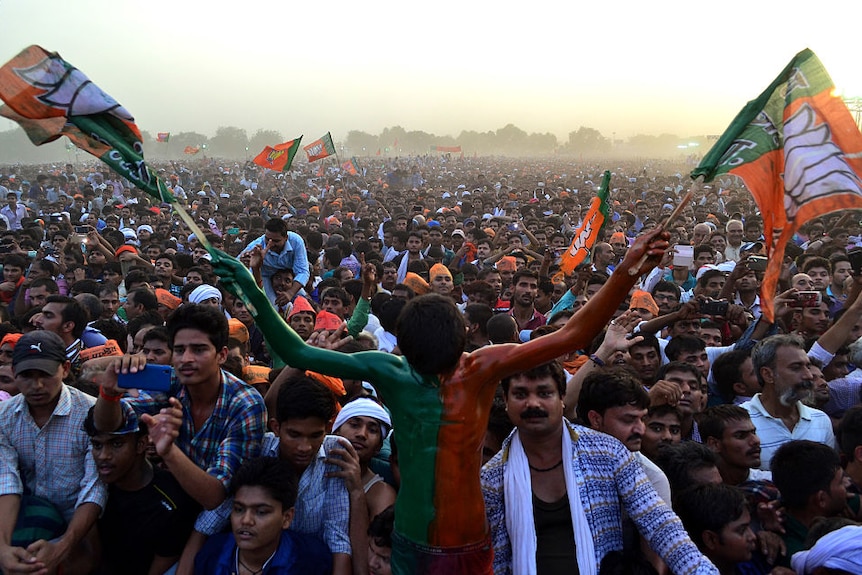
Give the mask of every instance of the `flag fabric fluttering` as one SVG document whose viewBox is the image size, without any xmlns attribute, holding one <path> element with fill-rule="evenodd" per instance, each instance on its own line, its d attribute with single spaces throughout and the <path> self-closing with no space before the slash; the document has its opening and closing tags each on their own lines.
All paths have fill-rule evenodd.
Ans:
<svg viewBox="0 0 862 575">
<path fill-rule="evenodd" d="M 200 147 L 190 146 L 186 146 L 184 149 L 184 154 L 190 155 L 194 155 L 200 152 Z"/>
<path fill-rule="evenodd" d="M 431 146 L 431 152 L 439 152 L 458 153 L 462 152 L 461 146 Z"/>
<path fill-rule="evenodd" d="M 692 177 L 703 176 L 706 182 L 725 174 L 735 175 L 742 179 L 756 201 L 764 220 L 764 237 L 768 239 L 769 261 L 761 289 L 761 310 L 767 321 L 774 321 L 773 302 L 787 244 L 802 225 L 810 219 L 839 210 L 862 208 L 862 136 L 843 100 L 834 93 L 834 84 L 814 52 L 806 49 L 795 56 L 787 66 L 761 95 L 746 105 L 692 173 Z"/>
<path fill-rule="evenodd" d="M 174 203 L 175 199 L 168 188 L 144 162 L 142 136 L 131 114 L 80 71 L 55 53 L 51 53 L 35 44 L 25 49 L 0 68 L 0 98 L 6 103 L 0 110 L 1 115 L 19 123 L 34 144 L 40 145 L 65 136 L 78 147 L 97 157 L 112 169 L 160 201 Z"/>
<path fill-rule="evenodd" d="M 279 172 L 288 171 L 299 148 L 302 136 L 293 140 L 274 146 L 266 146 L 263 151 L 254 158 L 253 162 L 259 166 Z"/>
<path fill-rule="evenodd" d="M 359 172 L 359 166 L 358 162 L 354 156 L 347 161 L 343 163 L 341 167 L 343 171 L 350 175 L 357 175 Z"/>
<path fill-rule="evenodd" d="M 324 136 L 308 145 L 303 147 L 306 154 L 308 163 L 336 154 L 336 149 L 333 143 L 330 132 L 327 132 Z"/>
<path fill-rule="evenodd" d="M 571 244 L 561 258 L 560 271 L 567 275 L 571 274 L 579 264 L 586 259 L 597 239 L 600 231 L 605 222 L 610 221 L 609 188 L 611 175 L 610 171 L 605 171 L 600 189 L 597 194 L 591 201 L 589 209 L 581 224 L 575 233 Z"/>
<path fill-rule="evenodd" d="M 157 135 L 156 141 L 161 143 L 165 143 L 169 142 L 170 137 L 170 133 L 168 132 L 158 132 Z"/>
</svg>

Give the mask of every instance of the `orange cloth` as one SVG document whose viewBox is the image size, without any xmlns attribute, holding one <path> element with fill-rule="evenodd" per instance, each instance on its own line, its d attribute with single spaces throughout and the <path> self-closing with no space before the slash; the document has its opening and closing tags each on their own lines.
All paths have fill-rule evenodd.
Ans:
<svg viewBox="0 0 862 575">
<path fill-rule="evenodd" d="M 2 345 L 9 344 L 14 348 L 18 341 L 23 335 L 22 333 L 9 333 L 3 337 L 0 341 L 0 348 Z"/>
<path fill-rule="evenodd" d="M 563 367 L 569 374 L 574 375 L 590 358 L 586 355 L 579 355 L 572 360 L 563 362 Z"/>
<path fill-rule="evenodd" d="M 659 307 L 650 293 L 642 290 L 637 290 L 631 295 L 629 310 L 639 308 L 648 310 L 655 316 L 659 316 Z"/>
<path fill-rule="evenodd" d="M 250 365 L 243 368 L 242 375 L 244 380 L 250 385 L 261 384 L 265 384 L 269 383 L 269 376 L 271 369 L 264 366 Z"/>
<path fill-rule="evenodd" d="M 317 313 L 306 298 L 302 296 L 298 296 L 294 301 L 291 309 L 288 315 L 288 320 L 295 315 L 299 313 L 306 312 L 310 313 L 316 317 Z"/>
<path fill-rule="evenodd" d="M 413 272 L 408 272 L 405 277 L 403 283 L 412 289 L 416 295 L 422 295 L 427 294 L 430 290 L 429 284 L 421 277 Z"/>
<path fill-rule="evenodd" d="M 79 355 L 81 362 L 85 362 L 91 359 L 112 356 L 122 356 L 123 354 L 119 347 L 118 343 L 114 340 L 107 340 L 105 344 L 82 350 Z"/>
<path fill-rule="evenodd" d="M 177 309 L 182 302 L 181 298 L 175 296 L 165 289 L 161 288 L 157 288 L 155 291 L 158 303 L 163 305 L 172 310 Z"/>
<path fill-rule="evenodd" d="M 517 263 L 516 259 L 512 256 L 504 256 L 499 260 L 495 266 L 497 270 L 504 271 L 510 271 L 514 272 L 517 268 Z"/>
<path fill-rule="evenodd" d="M 317 315 L 314 330 L 326 330 L 331 331 L 336 330 L 340 327 L 344 320 L 336 315 L 332 313 L 322 310 Z"/>
<path fill-rule="evenodd" d="M 435 263 L 431 268 L 429 274 L 430 279 L 432 280 L 439 275 L 447 276 L 451 281 L 452 275 L 450 271 L 447 267 L 439 263 Z"/>
<path fill-rule="evenodd" d="M 247 327 L 239 320 L 235 318 L 231 318 L 228 322 L 229 326 L 229 337 L 237 340 L 241 343 L 245 343 L 249 341 L 250 337 Z"/>
</svg>

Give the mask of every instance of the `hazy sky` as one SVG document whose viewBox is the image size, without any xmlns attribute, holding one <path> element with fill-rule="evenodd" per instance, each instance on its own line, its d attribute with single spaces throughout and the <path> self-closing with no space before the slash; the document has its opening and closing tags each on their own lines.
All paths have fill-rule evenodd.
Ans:
<svg viewBox="0 0 862 575">
<path fill-rule="evenodd" d="M 788 2 L 757 0 L 710 2 L 625 0 L 498 2 L 483 0 L 436 0 L 424 3 L 399 1 L 211 0 L 0 0 L 0 62 L 5 62 L 30 43 L 58 52 L 133 113 L 140 128 L 149 131 L 197 131 L 211 136 L 219 125 L 237 125 L 252 134 L 259 128 L 278 129 L 286 138 L 304 134 L 309 141 L 330 130 L 337 141 L 351 128 L 376 133 L 389 125 L 456 137 L 461 130 L 493 131 L 510 122 L 529 132 L 551 132 L 562 138 L 583 124 L 620 139 L 640 133 L 674 133 L 681 136 L 721 133 L 745 102 L 757 96 L 799 50 L 809 47 L 817 53 L 839 89 L 849 96 L 862 96 L 862 67 L 857 28 L 862 20 L 862 1 Z M 0 130 L 13 126 L 0 118 Z"/>
</svg>

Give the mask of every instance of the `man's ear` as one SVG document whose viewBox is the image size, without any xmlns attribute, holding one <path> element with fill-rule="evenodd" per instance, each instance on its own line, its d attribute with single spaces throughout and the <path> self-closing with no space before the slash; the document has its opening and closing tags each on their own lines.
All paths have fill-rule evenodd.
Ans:
<svg viewBox="0 0 862 575">
<path fill-rule="evenodd" d="M 712 451 L 715 453 L 721 453 L 720 441 L 714 437 L 707 437 L 705 445 Z"/>
<path fill-rule="evenodd" d="M 714 531 L 708 530 L 704 530 L 701 535 L 702 542 L 704 547 L 708 550 L 716 550 L 721 546 L 719 534 Z"/>
<path fill-rule="evenodd" d="M 862 461 L 862 445 L 857 445 L 859 446 L 856 446 L 853 452 L 853 457 L 854 461 Z"/>
<path fill-rule="evenodd" d="M 764 366 L 759 369 L 760 379 L 765 383 L 774 383 L 773 372 L 772 367 Z"/>
<path fill-rule="evenodd" d="M 229 353 L 228 347 L 224 346 L 222 349 L 217 352 L 217 361 L 220 366 L 223 365 L 227 358 Z"/>
<path fill-rule="evenodd" d="M 283 519 L 282 529 L 284 530 L 288 529 L 294 517 L 295 513 L 295 507 L 291 507 L 284 511 L 282 519 Z"/>
<path fill-rule="evenodd" d="M 280 426 L 276 418 L 274 417 L 270 417 L 267 423 L 268 429 L 273 433 L 277 435 L 279 434 L 279 430 Z"/>
<path fill-rule="evenodd" d="M 734 393 L 739 396 L 744 396 L 748 393 L 744 383 L 740 382 L 735 382 L 732 387 Z"/>
<path fill-rule="evenodd" d="M 588 421 L 591 428 L 597 430 L 601 430 L 603 418 L 599 413 L 594 410 L 590 410 L 587 414 Z"/>
</svg>

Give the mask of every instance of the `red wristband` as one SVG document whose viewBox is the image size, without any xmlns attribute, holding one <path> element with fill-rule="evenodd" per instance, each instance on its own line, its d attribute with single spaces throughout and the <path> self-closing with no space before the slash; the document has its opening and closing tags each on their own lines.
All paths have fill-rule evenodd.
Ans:
<svg viewBox="0 0 862 575">
<path fill-rule="evenodd" d="M 122 396 L 120 395 L 114 395 L 105 393 L 104 388 L 100 385 L 99 392 L 99 397 L 109 402 L 119 402 Z"/>
</svg>

